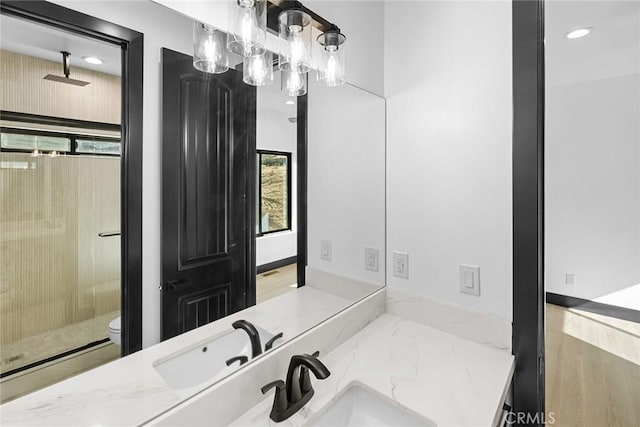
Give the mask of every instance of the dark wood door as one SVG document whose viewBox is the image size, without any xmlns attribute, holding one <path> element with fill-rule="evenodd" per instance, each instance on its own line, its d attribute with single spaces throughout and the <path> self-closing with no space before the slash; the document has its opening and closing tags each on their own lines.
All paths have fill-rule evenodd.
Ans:
<svg viewBox="0 0 640 427">
<path fill-rule="evenodd" d="M 242 83 L 242 73 L 232 69 L 221 75 L 202 73 L 192 66 L 192 57 L 163 48 L 162 127 L 162 323 L 161 330 L 162 340 L 167 339 L 255 304 L 255 167 L 256 88 Z"/>
</svg>

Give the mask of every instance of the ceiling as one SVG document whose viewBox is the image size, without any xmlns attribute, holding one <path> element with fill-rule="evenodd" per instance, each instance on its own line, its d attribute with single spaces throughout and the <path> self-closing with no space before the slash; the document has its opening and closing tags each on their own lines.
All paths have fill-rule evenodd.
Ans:
<svg viewBox="0 0 640 427">
<path fill-rule="evenodd" d="M 88 38 L 83 37 L 41 24 L 4 15 L 0 15 L 0 49 L 48 60 L 62 64 L 62 56 L 60 51 L 66 51 L 70 53 L 71 76 L 73 79 L 73 67 L 83 68 L 114 75 L 121 75 L 121 49 L 114 45 Z M 93 56 L 105 60 L 104 64 L 98 65 L 89 64 L 82 59 L 83 56 Z M 62 66 L 60 71 L 62 75 Z"/>
<path fill-rule="evenodd" d="M 545 5 L 545 73 L 547 86 L 555 86 L 608 78 L 640 72 L 640 1 L 578 1 L 546 0 Z M 568 39 L 564 37 L 567 32 L 581 27 L 593 27 L 592 32 L 585 37 L 577 39 Z"/>
</svg>

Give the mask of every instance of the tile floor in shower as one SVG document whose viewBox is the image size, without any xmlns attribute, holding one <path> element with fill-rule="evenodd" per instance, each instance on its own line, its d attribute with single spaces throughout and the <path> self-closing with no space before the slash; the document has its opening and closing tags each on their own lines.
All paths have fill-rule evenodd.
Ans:
<svg viewBox="0 0 640 427">
<path fill-rule="evenodd" d="M 10 343 L 4 344 L 0 347 L 1 367 L 2 373 L 7 372 L 83 346 L 90 343 L 108 338 L 108 326 L 110 321 L 120 315 L 119 310 L 107 314 L 32 336 Z"/>
</svg>

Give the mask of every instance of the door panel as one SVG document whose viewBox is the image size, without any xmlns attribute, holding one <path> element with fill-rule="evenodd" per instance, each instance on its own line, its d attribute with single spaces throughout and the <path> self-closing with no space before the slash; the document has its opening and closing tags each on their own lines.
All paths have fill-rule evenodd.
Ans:
<svg viewBox="0 0 640 427">
<path fill-rule="evenodd" d="M 203 73 L 193 68 L 191 56 L 163 49 L 163 118 L 162 287 L 162 339 L 166 339 L 231 314 L 255 303 L 255 236 L 253 207 L 255 195 L 253 183 L 255 176 L 255 118 L 256 88 L 243 84 L 241 72 L 234 70 L 218 75 Z"/>
<path fill-rule="evenodd" d="M 230 99 L 231 90 L 221 82 L 197 75 L 180 77 L 180 116 L 183 121 L 183 148 L 180 152 L 181 179 L 180 204 L 178 212 L 180 216 L 180 248 L 179 261 L 181 269 L 189 268 L 189 265 L 201 266 L 205 263 L 215 262 L 216 258 L 227 255 L 227 214 L 229 206 L 228 191 L 229 180 L 227 166 L 230 159 L 229 132 L 231 117 Z"/>
<path fill-rule="evenodd" d="M 227 305 L 231 282 L 224 285 L 220 285 L 213 289 L 190 293 L 179 297 L 180 310 L 184 314 L 181 319 L 182 325 L 181 329 L 184 331 L 192 329 L 216 319 L 226 316 L 228 313 Z"/>
</svg>

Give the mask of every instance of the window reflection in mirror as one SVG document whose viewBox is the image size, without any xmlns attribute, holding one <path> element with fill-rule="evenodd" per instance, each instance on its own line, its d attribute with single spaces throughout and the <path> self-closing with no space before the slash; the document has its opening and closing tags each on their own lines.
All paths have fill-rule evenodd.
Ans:
<svg viewBox="0 0 640 427">
<path fill-rule="evenodd" d="M 258 209 L 256 229 L 257 236 L 262 236 L 269 233 L 291 230 L 290 208 L 291 202 L 290 182 L 291 178 L 291 153 L 279 152 L 272 152 L 257 150 L 258 180 Z"/>
</svg>

